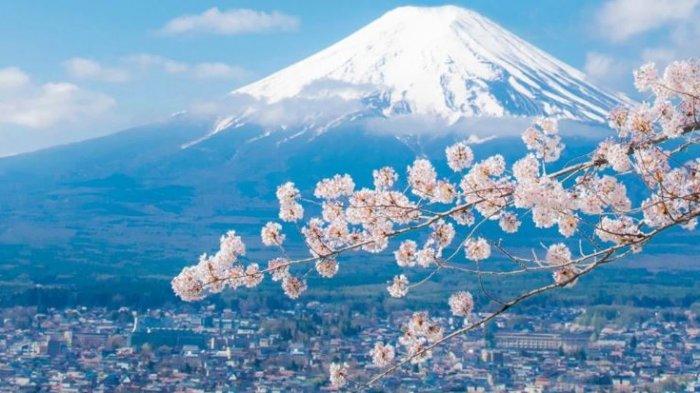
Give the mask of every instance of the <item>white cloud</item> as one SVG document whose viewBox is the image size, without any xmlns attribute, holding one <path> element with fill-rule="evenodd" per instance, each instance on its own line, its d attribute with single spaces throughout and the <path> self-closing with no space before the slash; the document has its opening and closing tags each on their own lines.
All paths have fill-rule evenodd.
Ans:
<svg viewBox="0 0 700 393">
<path fill-rule="evenodd" d="M 600 82 L 608 86 L 617 88 L 623 85 L 619 82 L 626 82 L 625 76 L 630 72 L 632 65 L 618 59 L 609 55 L 597 52 L 590 52 L 586 54 L 586 60 L 584 66 L 584 70 L 587 76 L 594 82 Z"/>
<path fill-rule="evenodd" d="M 681 21 L 693 18 L 694 11 L 700 2 L 700 0 L 608 0 L 598 12 L 598 26 L 600 33 L 615 42 L 622 42 L 636 35 Z"/>
<path fill-rule="evenodd" d="M 223 63 L 216 62 L 212 63 L 203 63 L 195 64 L 192 68 L 193 76 L 200 79 L 218 78 L 227 79 L 242 79 L 249 75 L 247 71 L 241 67 L 228 65 Z"/>
<path fill-rule="evenodd" d="M 118 83 L 128 81 L 130 77 L 129 73 L 125 70 L 117 68 L 106 67 L 95 61 L 90 59 L 78 57 L 74 57 L 64 62 L 63 65 L 70 76 L 79 79 L 85 79 L 109 82 L 114 82 Z"/>
<path fill-rule="evenodd" d="M 594 52 L 590 52 L 586 54 L 586 59 L 584 67 L 584 70 L 587 75 L 594 79 L 598 79 L 610 73 L 611 70 L 614 66 L 614 59 L 611 57 L 600 53 Z"/>
<path fill-rule="evenodd" d="M 196 103 L 190 107 L 190 112 L 196 115 L 213 116 L 224 118 L 231 116 L 245 118 L 245 121 L 265 127 L 276 128 L 283 126 L 290 127 L 312 122 L 319 126 L 333 123 L 337 120 L 364 109 L 362 103 L 357 100 L 347 100 L 339 96 L 317 97 L 311 97 L 301 94 L 292 99 L 286 99 L 271 103 L 243 93 L 235 93 L 217 100 Z"/>
<path fill-rule="evenodd" d="M 636 97 L 638 93 L 632 86 L 632 70 L 647 62 L 655 62 L 659 68 L 663 68 L 672 61 L 698 56 L 698 42 L 700 42 L 700 26 L 697 22 L 700 17 L 700 0 L 607 0 L 598 10 L 595 26 L 601 36 L 606 38 L 616 45 L 614 51 L 610 50 L 606 53 L 590 52 L 586 57 L 584 68 L 591 80 L 622 90 Z"/>
<path fill-rule="evenodd" d="M 29 82 L 29 76 L 17 67 L 8 67 L 0 69 L 0 89 L 5 90 L 13 89 L 18 88 L 25 85 Z"/>
<path fill-rule="evenodd" d="M 641 59 L 645 62 L 653 62 L 662 64 L 666 64 L 676 59 L 676 52 L 674 49 L 666 47 L 657 47 L 655 48 L 646 48 L 642 51 L 641 55 Z"/>
<path fill-rule="evenodd" d="M 277 31 L 292 31 L 298 29 L 299 21 L 297 17 L 274 11 L 270 13 L 247 9 L 233 9 L 221 12 L 216 6 L 198 14 L 184 15 L 173 19 L 160 29 L 161 34 L 172 35 L 191 33 L 207 33 L 225 35 L 231 35 Z"/>
<path fill-rule="evenodd" d="M 691 57 L 697 57 L 700 51 L 698 49 L 698 42 L 700 42 L 700 24 L 696 23 L 700 15 L 700 10 L 697 11 L 695 17 L 685 23 L 675 26 L 670 35 L 669 42 L 665 45 L 643 49 L 642 56 L 643 61 L 653 61 L 661 65 L 665 65 L 674 60 L 683 59 Z"/>
<path fill-rule="evenodd" d="M 0 123 L 9 124 L 31 128 L 46 128 L 59 124 L 83 122 L 89 119 L 94 119 L 107 110 L 115 105 L 115 101 L 110 97 L 101 93 L 89 91 L 70 83 L 62 82 L 48 83 L 41 85 L 37 85 L 31 82 L 29 77 L 19 69 L 0 69 L 0 85 L 5 81 L 14 81 L 15 89 L 11 91 L 5 90 L 0 97 Z M 14 79 L 7 77 L 14 75 Z"/>
<path fill-rule="evenodd" d="M 156 69 L 161 70 L 169 74 L 178 74 L 187 76 L 198 79 L 228 79 L 239 80 L 247 78 L 251 73 L 240 66 L 230 65 L 220 62 L 209 62 L 195 63 L 191 64 L 174 60 L 166 57 L 157 55 L 143 53 L 128 56 L 124 59 L 128 62 L 136 65 L 144 70 L 151 69 Z"/>
<path fill-rule="evenodd" d="M 125 59 L 126 61 L 136 65 L 142 69 L 159 68 L 170 74 L 186 73 L 191 68 L 188 64 L 170 59 L 162 56 L 144 53 L 127 56 Z"/>
</svg>

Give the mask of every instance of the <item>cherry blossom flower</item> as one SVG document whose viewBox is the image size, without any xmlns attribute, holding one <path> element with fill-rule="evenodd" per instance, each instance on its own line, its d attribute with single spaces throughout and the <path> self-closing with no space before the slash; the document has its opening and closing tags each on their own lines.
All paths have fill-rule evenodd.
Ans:
<svg viewBox="0 0 700 393">
<path fill-rule="evenodd" d="M 279 218 L 284 221 L 289 222 L 294 222 L 298 221 L 302 219 L 304 214 L 304 210 L 302 205 L 294 202 L 295 203 L 287 203 L 280 205 Z"/>
<path fill-rule="evenodd" d="M 446 148 L 445 152 L 447 159 L 448 165 L 453 171 L 458 172 L 471 166 L 474 156 L 471 148 L 463 142 L 460 142 Z"/>
<path fill-rule="evenodd" d="M 533 152 L 536 157 L 547 162 L 553 162 L 558 160 L 565 145 L 561 142 L 561 138 L 557 134 L 558 130 L 556 121 L 552 119 L 537 119 L 532 126 L 525 130 L 522 135 L 522 139 L 528 149 Z"/>
<path fill-rule="evenodd" d="M 293 299 L 297 299 L 307 288 L 306 281 L 290 275 L 288 275 L 282 279 L 282 287 L 285 293 L 289 298 Z"/>
<path fill-rule="evenodd" d="M 346 174 L 344 175 L 336 175 L 332 178 L 324 179 L 317 183 L 314 194 L 317 198 L 326 199 L 336 199 L 342 196 L 348 196 L 352 194 L 355 186 L 353 178 Z"/>
<path fill-rule="evenodd" d="M 204 284 L 199 279 L 196 266 L 184 268 L 182 272 L 172 280 L 172 287 L 175 294 L 185 301 L 194 301 L 204 299 Z"/>
<path fill-rule="evenodd" d="M 429 247 L 425 247 L 418 251 L 416 255 L 416 263 L 421 267 L 425 268 L 429 267 L 436 262 L 437 256 L 437 251 L 434 249 Z"/>
<path fill-rule="evenodd" d="M 293 182 L 286 182 L 277 188 L 276 195 L 278 200 L 280 204 L 287 203 L 295 202 L 299 198 L 300 194 L 299 190 L 295 186 Z"/>
<path fill-rule="evenodd" d="M 407 325 L 408 330 L 412 333 L 416 335 L 422 335 L 426 334 L 429 327 L 431 323 L 428 313 L 424 311 L 413 313 Z"/>
<path fill-rule="evenodd" d="M 414 161 L 413 165 L 408 167 L 408 180 L 414 194 L 423 198 L 429 198 L 433 195 L 434 189 L 437 184 L 437 174 L 432 164 L 426 159 L 418 159 Z"/>
<path fill-rule="evenodd" d="M 416 262 L 416 258 L 418 250 L 416 241 L 411 240 L 407 240 L 402 242 L 398 249 L 394 253 L 395 259 L 398 265 L 402 267 L 408 267 L 415 266 Z"/>
<path fill-rule="evenodd" d="M 457 224 L 467 226 L 473 225 L 475 221 L 474 214 L 469 210 L 463 209 L 458 211 L 451 214 L 451 216 Z"/>
<path fill-rule="evenodd" d="M 269 222 L 261 229 L 261 239 L 264 245 L 269 246 L 274 246 L 272 245 L 281 246 L 285 239 L 285 235 L 281 233 L 282 227 L 279 223 Z"/>
<path fill-rule="evenodd" d="M 240 236 L 236 235 L 236 231 L 229 231 L 221 237 L 220 242 L 220 249 L 216 257 L 228 261 L 234 261 L 238 256 L 245 255 L 246 248 Z"/>
<path fill-rule="evenodd" d="M 452 202 L 456 196 L 457 192 L 456 188 L 453 184 L 443 180 L 439 180 L 435 185 L 431 199 L 431 201 L 436 202 L 447 204 Z"/>
<path fill-rule="evenodd" d="M 617 244 L 630 243 L 641 239 L 641 234 L 635 222 L 629 217 L 623 216 L 618 219 L 614 219 L 607 217 L 603 217 L 599 225 L 595 231 L 596 235 L 602 240 L 612 242 Z"/>
<path fill-rule="evenodd" d="M 268 264 L 267 269 L 270 273 L 273 281 L 279 281 L 285 279 L 289 274 L 289 267 L 290 261 L 285 258 L 276 258 L 269 261 Z"/>
<path fill-rule="evenodd" d="M 317 271 L 319 275 L 325 278 L 332 278 L 338 271 L 338 263 L 335 259 L 331 258 L 324 258 L 317 261 L 315 266 Z"/>
<path fill-rule="evenodd" d="M 561 214 L 558 219 L 558 230 L 560 234 L 567 238 L 573 236 L 577 229 L 579 221 L 579 219 L 576 215 L 570 214 Z"/>
<path fill-rule="evenodd" d="M 264 277 L 260 270 L 260 269 L 257 263 L 253 263 L 248 265 L 245 270 L 244 285 L 249 288 L 255 287 L 261 283 Z"/>
<path fill-rule="evenodd" d="M 631 170 L 631 162 L 628 153 L 628 146 L 618 143 L 614 143 L 608 141 L 601 143 L 599 150 L 601 150 L 602 155 L 616 172 L 625 172 Z"/>
<path fill-rule="evenodd" d="M 520 181 L 524 181 L 536 179 L 539 177 L 539 163 L 536 157 L 532 154 L 528 154 L 523 158 L 515 162 L 512 169 L 513 171 L 514 177 Z"/>
<path fill-rule="evenodd" d="M 329 368 L 329 372 L 331 385 L 334 389 L 339 389 L 343 387 L 347 384 L 348 379 L 348 375 L 349 365 L 346 363 L 331 363 Z"/>
<path fill-rule="evenodd" d="M 380 367 L 385 367 L 393 361 L 395 357 L 395 351 L 394 347 L 390 345 L 386 345 L 378 341 L 370 352 L 370 356 L 372 357 L 372 362 L 375 366 Z"/>
<path fill-rule="evenodd" d="M 471 238 L 467 240 L 464 247 L 467 258 L 473 261 L 478 261 L 486 259 L 490 257 L 491 253 L 491 248 L 487 240 L 479 237 L 475 239 Z"/>
<path fill-rule="evenodd" d="M 570 263 L 572 257 L 571 252 L 565 244 L 561 243 L 557 243 L 549 246 L 546 256 L 546 261 L 551 265 L 556 266 L 565 265 Z"/>
<path fill-rule="evenodd" d="M 400 298 L 405 297 L 408 292 L 408 287 L 409 281 L 405 275 L 402 274 L 394 277 L 392 283 L 387 288 L 388 291 L 391 297 Z"/>
<path fill-rule="evenodd" d="M 235 289 L 245 285 L 246 279 L 246 272 L 245 268 L 241 265 L 237 264 L 228 269 L 228 278 L 225 282 L 230 288 Z M 224 280 L 219 282 L 224 283 Z"/>
<path fill-rule="evenodd" d="M 384 167 L 373 171 L 374 186 L 378 190 L 386 190 L 391 189 L 394 185 L 398 178 L 398 175 L 394 169 L 390 167 Z"/>
<path fill-rule="evenodd" d="M 489 157 L 479 164 L 481 168 L 487 176 L 498 176 L 502 175 L 505 169 L 505 160 L 503 156 L 499 154 Z"/>
<path fill-rule="evenodd" d="M 426 331 L 425 336 L 428 341 L 432 343 L 438 342 L 440 340 L 444 337 L 444 329 L 440 326 L 436 324 L 433 324 L 429 325 Z"/>
<path fill-rule="evenodd" d="M 502 230 L 507 233 L 516 233 L 521 224 L 516 215 L 510 212 L 501 213 L 499 220 L 499 225 Z"/>
<path fill-rule="evenodd" d="M 440 220 L 430 226 L 433 230 L 430 236 L 440 248 L 444 248 L 451 244 L 455 236 L 455 230 L 452 224 L 448 223 L 443 220 Z"/>
<path fill-rule="evenodd" d="M 633 72 L 634 78 L 634 84 L 637 89 L 641 92 L 646 91 L 654 87 L 658 80 L 658 73 L 655 65 L 652 61 L 642 66 L 638 69 Z"/>
<path fill-rule="evenodd" d="M 473 296 L 468 292 L 464 291 L 460 291 L 450 296 L 449 300 L 449 304 L 452 314 L 456 316 L 467 317 L 471 314 L 474 306 Z"/>
<path fill-rule="evenodd" d="M 577 280 L 576 277 L 578 270 L 574 267 L 568 266 L 563 268 L 555 270 L 553 273 L 553 278 L 556 284 L 560 286 L 571 286 L 575 285 Z"/>
</svg>

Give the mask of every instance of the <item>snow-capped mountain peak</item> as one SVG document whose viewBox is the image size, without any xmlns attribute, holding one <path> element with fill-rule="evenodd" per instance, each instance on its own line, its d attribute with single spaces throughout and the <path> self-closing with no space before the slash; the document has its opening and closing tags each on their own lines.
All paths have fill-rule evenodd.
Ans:
<svg viewBox="0 0 700 393">
<path fill-rule="evenodd" d="M 465 117 L 484 116 L 494 117 L 543 115 L 576 120 L 600 122 L 604 120 L 606 112 L 619 102 L 617 98 L 588 83 L 582 73 L 558 60 L 475 12 L 454 6 L 436 7 L 400 7 L 389 12 L 337 43 L 268 77 L 234 91 L 232 95 L 247 95 L 262 103 L 273 104 L 298 99 L 340 99 L 358 102 L 362 111 L 389 117 L 399 114 L 413 114 L 441 118 L 451 123 Z"/>
</svg>

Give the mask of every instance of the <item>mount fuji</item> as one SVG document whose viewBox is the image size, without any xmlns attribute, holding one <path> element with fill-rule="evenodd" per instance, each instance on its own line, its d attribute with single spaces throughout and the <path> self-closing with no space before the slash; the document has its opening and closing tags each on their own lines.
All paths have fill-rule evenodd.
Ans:
<svg viewBox="0 0 700 393">
<path fill-rule="evenodd" d="M 466 118 L 544 116 L 594 123 L 603 122 L 609 109 L 620 103 L 621 99 L 587 82 L 584 74 L 556 59 L 476 12 L 453 6 L 431 7 L 408 7 L 394 9 L 337 43 L 315 54 L 261 80 L 233 91 L 230 96 L 238 105 L 237 112 L 220 120 L 214 132 L 247 122 L 259 121 L 268 127 L 298 125 L 309 128 L 326 129 L 345 121 L 370 117 L 390 118 L 410 116 L 440 120 L 449 125 Z M 270 123 L 268 112 L 293 111 L 294 118 L 275 117 Z"/>
<path fill-rule="evenodd" d="M 215 117 L 203 119 L 192 114 L 180 114 L 164 121 L 73 144 L 0 159 L 0 255 L 4 277 L 28 275 L 39 283 L 80 278 L 96 283 L 91 277 L 152 275 L 168 277 L 216 242 L 221 232 L 233 228 L 251 237 L 250 248 L 256 248 L 260 222 L 277 217 L 273 191 L 282 181 L 293 180 L 303 190 L 312 190 L 317 180 L 335 173 L 351 173 L 359 187 L 371 183 L 371 169 L 390 164 L 401 172 L 418 154 L 433 158 L 439 168 L 445 169 L 444 146 L 459 140 L 480 141 L 472 136 L 471 119 L 488 119 L 500 133 L 514 119 L 528 123 L 527 117 L 545 115 L 582 123 L 582 127 L 600 127 L 607 111 L 622 100 L 587 82 L 584 75 L 472 11 L 450 6 L 432 8 L 404 7 L 393 10 L 331 47 L 261 80 L 231 92 Z M 478 159 L 487 154 L 501 153 L 509 160 L 522 155 L 521 143 L 504 133 L 474 149 Z M 418 122 L 430 120 L 428 131 L 409 135 L 391 123 L 388 132 L 372 129 L 382 122 Z M 567 139 L 571 155 L 581 154 L 592 142 Z"/>
</svg>

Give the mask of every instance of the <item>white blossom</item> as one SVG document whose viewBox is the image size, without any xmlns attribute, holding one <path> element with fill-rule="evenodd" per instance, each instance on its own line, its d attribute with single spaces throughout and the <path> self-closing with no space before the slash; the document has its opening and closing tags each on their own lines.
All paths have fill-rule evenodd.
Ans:
<svg viewBox="0 0 700 393">
<path fill-rule="evenodd" d="M 295 186 L 293 182 L 286 182 L 277 188 L 276 194 L 278 201 L 279 199 L 280 204 L 294 202 L 299 198 L 300 194 L 299 190 Z"/>
<path fill-rule="evenodd" d="M 555 120 L 551 119 L 538 119 L 533 122 L 533 125 L 525 130 L 522 135 L 522 139 L 526 146 L 538 159 L 542 159 L 546 162 L 553 162 L 559 159 L 564 146 L 559 135 L 557 135 L 557 125 Z"/>
<path fill-rule="evenodd" d="M 505 212 L 500 215 L 499 221 L 499 225 L 502 230 L 507 233 L 516 233 L 518 230 L 521 224 L 520 220 L 518 219 L 516 215 L 510 212 Z"/>
<path fill-rule="evenodd" d="M 290 275 L 288 275 L 282 279 L 282 287 L 285 293 L 289 298 L 293 299 L 297 299 L 307 288 L 306 281 Z"/>
<path fill-rule="evenodd" d="M 450 214 L 457 224 L 467 226 L 473 225 L 475 221 L 474 214 L 469 210 L 463 209 Z"/>
<path fill-rule="evenodd" d="M 394 185 L 398 178 L 398 175 L 394 169 L 390 167 L 384 167 L 373 171 L 374 186 L 378 190 L 386 190 L 391 189 Z"/>
<path fill-rule="evenodd" d="M 570 250 L 565 244 L 561 243 L 557 243 L 549 246 L 546 256 L 546 260 L 550 265 L 557 266 L 569 264 L 571 261 L 572 255 Z"/>
<path fill-rule="evenodd" d="M 278 281 L 282 280 L 289 275 L 289 267 L 290 261 L 286 258 L 274 258 L 268 262 L 267 269 L 271 275 L 273 281 Z"/>
<path fill-rule="evenodd" d="M 471 148 L 463 142 L 460 142 L 448 147 L 447 147 L 445 151 L 448 165 L 453 171 L 458 172 L 471 166 L 474 158 L 474 156 Z"/>
<path fill-rule="evenodd" d="M 535 227 L 527 226 L 529 238 L 550 242 L 543 261 L 536 255 L 517 252 L 516 264 L 493 264 L 494 274 L 525 274 L 543 269 L 551 270 L 554 284 L 526 289 L 533 291 L 574 285 L 581 274 L 631 252 L 637 252 L 663 229 L 675 226 L 694 231 L 700 214 L 700 160 L 696 156 L 700 87 L 700 61 L 694 59 L 670 63 L 661 76 L 653 64 L 645 65 L 635 72 L 635 87 L 651 94 L 646 102 L 613 109 L 608 115 L 612 135 L 586 154 L 572 153 L 564 164 L 550 164 L 561 157 L 564 147 L 556 119 L 536 118 L 521 136 L 528 153 L 509 167 L 500 153 L 474 163 L 474 152 L 464 141 L 445 148 L 450 173 L 440 176 L 428 158 L 417 158 L 407 169 L 407 187 L 397 187 L 398 175 L 390 166 L 372 171 L 373 188 L 355 189 L 355 181 L 348 175 L 335 175 L 317 182 L 313 196 L 303 198 L 292 181 L 277 187 L 280 220 L 294 223 L 303 237 L 303 251 L 292 247 L 276 250 L 282 256 L 271 259 L 263 271 L 256 263 L 244 264 L 246 248 L 240 236 L 231 230 L 223 235 L 214 254 L 202 254 L 195 265 L 184 268 L 171 282 L 174 293 L 185 301 L 196 301 L 228 289 L 258 286 L 267 272 L 291 299 L 297 299 L 307 288 L 306 278 L 315 269 L 320 277 L 330 278 L 338 274 L 338 257 L 349 252 L 383 253 L 392 241 L 401 240 L 393 255 L 400 268 L 423 267 L 433 271 L 411 285 L 404 274 L 395 275 L 386 288 L 391 297 L 404 298 L 410 289 L 424 284 L 437 272 L 472 271 L 447 261 L 462 259 L 480 262 L 491 257 L 491 242 L 477 235 L 499 229 L 507 235 L 518 231 L 525 220 L 531 220 Z M 413 365 L 432 358 L 431 344 L 439 343 L 446 335 L 440 319 L 432 319 L 427 312 L 414 312 L 403 327 L 397 344 Z M 475 301 L 469 292 L 459 291 L 447 299 L 453 316 L 467 318 L 473 311 Z M 387 367 L 395 360 L 398 349 L 379 340 L 370 352 L 375 367 Z M 268 222 L 259 231 L 264 246 L 281 246 L 285 240 L 281 223 Z M 331 385 L 338 390 L 348 383 L 348 364 L 335 362 L 330 369 Z M 290 274 L 292 263 L 307 271 L 302 277 Z M 576 258 L 567 244 L 578 243 L 581 256 Z M 453 243 L 458 231 L 467 238 L 458 246 Z M 680 157 L 693 156 L 692 160 L 681 164 Z M 498 243 L 499 250 L 509 244 L 506 240 Z M 441 363 L 455 363 L 450 355 Z"/>
<path fill-rule="evenodd" d="M 281 246 L 285 239 L 285 235 L 281 233 L 283 227 L 278 223 L 273 222 L 269 222 L 261 229 L 261 239 L 264 245 L 269 246 L 274 246 L 272 245 Z"/>
<path fill-rule="evenodd" d="M 324 179 L 318 182 L 315 189 L 314 194 L 317 198 L 326 199 L 336 199 L 342 196 L 348 196 L 352 194 L 354 190 L 355 184 L 351 176 L 347 174 L 342 175 L 336 175 L 331 178 Z"/>
<path fill-rule="evenodd" d="M 634 221 L 629 217 L 624 216 L 617 219 L 613 219 L 608 217 L 603 217 L 595 231 L 596 235 L 602 240 L 620 244 L 633 242 L 640 239 L 640 233 Z"/>
<path fill-rule="evenodd" d="M 245 255 L 246 250 L 245 245 L 242 240 L 240 236 L 236 235 L 236 231 L 229 231 L 220 238 L 220 249 L 217 254 L 217 258 L 219 258 L 223 261 L 235 261 L 239 255 L 240 256 Z"/>
<path fill-rule="evenodd" d="M 572 286 L 576 284 L 576 275 L 578 274 L 578 270 L 574 267 L 570 266 L 567 266 L 560 269 L 555 270 L 553 273 L 553 278 L 556 284 L 562 286 Z"/>
<path fill-rule="evenodd" d="M 539 177 L 539 163 L 536 157 L 532 154 L 528 154 L 528 155 L 521 159 L 515 162 L 513 166 L 513 174 L 516 179 L 523 181 L 535 179 Z"/>
<path fill-rule="evenodd" d="M 387 287 L 388 293 L 389 291 L 390 296 L 397 298 L 401 298 L 405 296 L 408 292 L 408 287 L 409 281 L 405 275 L 402 274 L 394 277 L 392 283 Z"/>
<path fill-rule="evenodd" d="M 449 300 L 449 304 L 452 314 L 456 316 L 467 317 L 471 314 L 474 306 L 473 296 L 468 292 L 464 291 L 460 291 L 450 296 Z"/>
<path fill-rule="evenodd" d="M 338 271 L 338 262 L 334 258 L 330 258 L 326 257 L 328 258 L 323 258 L 317 261 L 315 265 L 316 269 L 320 276 L 326 278 L 330 278 L 334 276 Z"/>
<path fill-rule="evenodd" d="M 331 386 L 336 389 L 342 388 L 347 384 L 348 376 L 348 371 L 349 367 L 347 363 L 331 363 L 329 369 L 330 378 Z"/>
<path fill-rule="evenodd" d="M 605 148 L 605 158 L 611 166 L 616 172 L 625 172 L 631 170 L 631 162 L 628 155 L 628 147 L 624 145 L 617 143 L 608 143 Z"/>
<path fill-rule="evenodd" d="M 394 252 L 395 259 L 398 265 L 402 267 L 408 267 L 415 266 L 418 247 L 415 241 L 411 240 L 406 240 L 400 244 L 399 248 Z"/>
<path fill-rule="evenodd" d="M 432 195 L 437 184 L 437 174 L 432 164 L 426 159 L 416 159 L 413 164 L 414 165 L 408 167 L 408 180 L 414 194 L 418 195 L 419 197 L 428 198 Z"/>
<path fill-rule="evenodd" d="M 480 237 L 476 238 L 471 238 L 466 241 L 464 246 L 466 255 L 467 258 L 473 261 L 478 261 L 486 259 L 490 257 L 491 253 L 491 248 L 487 240 L 483 238 Z"/>
<path fill-rule="evenodd" d="M 179 275 L 172 280 L 172 287 L 175 294 L 185 301 L 194 301 L 201 300 L 204 296 L 204 285 L 200 280 L 197 273 L 197 269 L 194 265 L 183 269 Z"/>
<path fill-rule="evenodd" d="M 430 247 L 425 247 L 417 252 L 416 257 L 416 261 L 418 265 L 424 268 L 429 267 L 436 262 L 437 254 L 436 250 Z"/>
<path fill-rule="evenodd" d="M 637 89 L 641 92 L 651 89 L 657 83 L 658 77 L 658 73 L 655 64 L 652 62 L 645 64 L 638 69 L 633 72 L 634 78 L 634 84 Z"/>
<path fill-rule="evenodd" d="M 379 342 L 377 342 L 374 347 L 370 352 L 370 356 L 372 357 L 372 362 L 375 366 L 380 367 L 385 367 L 393 361 L 395 357 L 395 350 L 393 346 Z"/>
<path fill-rule="evenodd" d="M 249 288 L 255 287 L 261 283 L 263 279 L 263 275 L 257 263 L 252 263 L 246 267 L 245 272 L 244 285 Z"/>
<path fill-rule="evenodd" d="M 433 231 L 431 234 L 431 239 L 441 248 L 446 247 L 451 244 L 455 236 L 455 230 L 452 224 L 448 223 L 443 220 L 440 220 L 435 223 L 431 225 Z"/>
<path fill-rule="evenodd" d="M 300 220 L 303 218 L 304 210 L 301 204 L 293 202 L 295 203 L 287 203 L 280 205 L 279 218 L 284 221 L 289 222 L 295 222 Z"/>
</svg>

